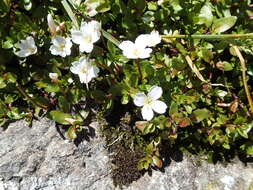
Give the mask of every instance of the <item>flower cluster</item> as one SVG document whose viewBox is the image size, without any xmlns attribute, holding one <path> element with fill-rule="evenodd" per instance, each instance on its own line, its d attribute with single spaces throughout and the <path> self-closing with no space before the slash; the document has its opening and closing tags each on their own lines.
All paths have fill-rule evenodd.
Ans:
<svg viewBox="0 0 253 190">
<path fill-rule="evenodd" d="M 55 22 L 51 14 L 47 15 L 47 19 L 49 30 L 52 36 L 50 50 L 51 54 L 56 55 L 63 57 L 69 56 L 71 53 L 72 41 L 79 46 L 79 50 L 82 54 L 84 52 L 89 53 L 93 50 L 95 41 L 96 42 L 101 38 L 101 24 L 95 20 L 88 22 L 81 22 L 81 25 L 79 29 L 75 28 L 71 29 L 71 37 L 64 37 L 61 35 L 60 28 Z M 128 40 L 123 42 L 119 44 L 119 48 L 123 51 L 123 55 L 130 59 L 144 59 L 149 57 L 152 51 L 151 47 L 155 46 L 161 42 L 161 37 L 157 31 L 153 31 L 149 34 L 142 34 L 138 36 L 134 42 Z M 154 112 L 161 114 L 165 112 L 167 108 L 166 104 L 158 99 L 162 96 L 162 88 L 157 86 L 152 86 L 147 95 L 142 92 L 136 94 L 134 98 L 134 104 L 139 107 L 142 107 L 141 112 L 144 120 L 150 120 L 154 117 Z M 78 61 L 73 62 L 71 68 L 70 66 L 70 71 L 74 74 L 78 75 L 79 79 L 81 83 L 85 83 L 88 88 L 88 83 L 94 78 L 98 76 L 99 68 L 92 63 L 94 62 L 83 55 Z M 38 51 L 33 38 L 29 36 L 25 40 L 21 40 L 21 43 L 17 45 L 21 50 L 15 53 L 21 57 L 25 57 L 34 54 Z M 58 73 L 49 73 L 49 78 L 53 81 L 58 81 Z"/>
</svg>

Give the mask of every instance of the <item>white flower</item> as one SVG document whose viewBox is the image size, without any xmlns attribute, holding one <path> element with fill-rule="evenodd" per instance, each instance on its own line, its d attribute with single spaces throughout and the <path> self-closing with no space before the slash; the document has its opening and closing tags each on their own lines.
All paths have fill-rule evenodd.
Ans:
<svg viewBox="0 0 253 190">
<path fill-rule="evenodd" d="M 89 1 L 89 0 L 84 3 L 86 5 L 86 9 L 88 16 L 92 17 L 96 15 L 98 12 L 97 13 L 96 9 L 100 4 L 100 2 L 96 1 L 98 2 L 93 1 Z"/>
<path fill-rule="evenodd" d="M 79 48 L 80 52 L 84 52 L 89 53 L 93 50 L 93 43 L 97 42 L 100 38 L 101 34 L 101 26 L 99 22 L 95 21 L 90 21 L 92 22 L 82 22 L 81 25 L 80 30 L 72 29 L 71 33 L 73 42 L 80 45 Z"/>
<path fill-rule="evenodd" d="M 70 84 L 74 82 L 72 78 L 68 78 L 67 82 L 68 80 L 68 84 L 69 82 Z"/>
<path fill-rule="evenodd" d="M 148 48 L 145 47 L 148 46 L 144 43 L 142 42 L 146 41 L 147 35 L 143 34 L 136 38 L 135 43 L 134 43 L 130 41 L 124 41 L 118 45 L 121 50 L 123 50 L 123 55 L 130 59 L 136 59 L 140 58 L 142 59 L 150 57 L 150 53 L 152 52 L 152 49 Z"/>
<path fill-rule="evenodd" d="M 164 2 L 164 0 L 158 0 L 157 3 L 158 5 L 162 5 Z"/>
<path fill-rule="evenodd" d="M 37 52 L 37 48 L 34 41 L 33 37 L 29 36 L 24 40 L 21 40 L 20 44 L 19 42 L 17 46 L 19 49 L 20 47 L 20 51 L 14 53 L 18 56 L 21 57 L 26 57 L 30 55 L 38 53 Z"/>
<path fill-rule="evenodd" d="M 53 80 L 58 80 L 58 74 L 56 73 L 49 73 L 49 78 Z"/>
<path fill-rule="evenodd" d="M 149 35 L 148 33 L 147 41 L 146 43 L 148 47 L 153 47 L 160 43 L 161 42 L 161 38 L 158 31 L 152 31 Z"/>
<path fill-rule="evenodd" d="M 72 44 L 71 39 L 67 37 L 68 38 L 66 38 L 59 36 L 55 36 L 54 38 L 53 36 L 51 43 L 53 44 L 50 47 L 51 54 L 56 55 L 60 55 L 62 57 L 66 57 L 66 56 L 71 54 L 71 50 Z"/>
<path fill-rule="evenodd" d="M 93 66 L 91 62 L 86 57 L 82 57 L 77 61 L 73 62 L 71 68 L 70 66 L 70 71 L 75 74 L 79 75 L 80 82 L 88 84 L 92 79 L 93 78 L 98 76 L 99 68 L 95 66 Z"/>
<path fill-rule="evenodd" d="M 47 17 L 48 26 L 50 31 L 52 35 L 55 35 L 57 30 L 57 25 L 55 23 L 51 14 L 48 14 Z"/>
<path fill-rule="evenodd" d="M 148 120 L 148 121 L 152 119 L 154 115 L 154 111 L 160 114 L 166 113 L 165 112 L 167 108 L 167 105 L 163 102 L 159 100 L 158 100 L 162 95 L 163 92 L 161 87 L 156 86 L 152 86 L 149 91 L 147 96 L 145 93 L 141 92 L 142 93 L 137 93 L 134 98 L 134 104 L 139 107 L 142 107 L 141 111 L 143 118 L 143 119 Z"/>
</svg>

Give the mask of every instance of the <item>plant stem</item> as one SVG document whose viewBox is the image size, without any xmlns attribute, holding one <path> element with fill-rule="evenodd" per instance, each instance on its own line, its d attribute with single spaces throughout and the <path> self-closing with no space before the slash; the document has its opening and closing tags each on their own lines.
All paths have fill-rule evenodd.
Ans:
<svg viewBox="0 0 253 190">
<path fill-rule="evenodd" d="M 246 66 L 245 61 L 240 51 L 237 46 L 232 46 L 235 51 L 235 52 L 239 59 L 241 64 L 242 72 L 243 82 L 246 94 L 250 107 L 250 112 L 253 113 L 253 101 L 250 93 L 249 88 L 247 84 L 247 78 L 246 73 L 247 69 Z"/>
<path fill-rule="evenodd" d="M 22 95 L 35 106 L 40 107 L 40 108 L 48 110 L 48 106 L 44 105 L 41 104 L 35 101 L 22 89 L 21 85 L 17 84 L 16 87 L 17 89 L 20 93 Z"/>
<path fill-rule="evenodd" d="M 201 34 L 185 35 L 161 35 L 160 34 L 161 38 L 166 39 L 176 38 L 185 39 L 215 39 L 213 40 L 218 39 L 216 40 L 223 39 L 227 39 L 244 38 L 252 38 L 253 40 L 253 33 L 248 33 L 246 34 Z"/>
<path fill-rule="evenodd" d="M 140 81 L 141 81 L 143 77 L 141 69 L 140 60 L 141 59 L 136 59 L 136 62 L 138 69 Z"/>
</svg>

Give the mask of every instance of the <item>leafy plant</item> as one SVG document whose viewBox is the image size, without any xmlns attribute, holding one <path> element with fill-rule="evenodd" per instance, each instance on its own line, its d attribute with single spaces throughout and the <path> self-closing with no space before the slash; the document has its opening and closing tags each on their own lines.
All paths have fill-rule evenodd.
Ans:
<svg viewBox="0 0 253 190">
<path fill-rule="evenodd" d="M 30 122 L 36 117 L 45 115 L 60 124 L 68 127 L 67 135 L 71 139 L 77 138 L 79 133 L 85 129 L 90 117 L 112 117 L 115 121 L 119 120 L 112 113 L 120 107 L 126 107 L 131 115 L 129 124 L 133 129 L 134 145 L 144 149 L 145 157 L 139 161 L 138 169 L 147 169 L 151 166 L 162 167 L 161 147 L 164 143 L 195 153 L 203 153 L 209 156 L 211 161 L 214 157 L 214 150 L 221 150 L 224 157 L 227 150 L 231 150 L 248 155 L 252 155 L 252 142 L 253 138 L 252 125 L 253 104 L 252 97 L 252 67 L 249 63 L 253 60 L 252 23 L 250 19 L 252 15 L 252 8 L 249 1 L 222 0 L 218 1 L 200 0 L 185 1 L 181 0 L 165 0 L 161 1 L 135 0 L 113 1 L 101 0 L 97 1 L 89 0 L 84 1 L 64 0 L 37 1 L 29 0 L 21 1 L 1 0 L 0 5 L 0 73 L 0 121 L 1 125 L 10 120 L 24 118 Z M 119 123 L 113 122 L 115 129 Z"/>
</svg>

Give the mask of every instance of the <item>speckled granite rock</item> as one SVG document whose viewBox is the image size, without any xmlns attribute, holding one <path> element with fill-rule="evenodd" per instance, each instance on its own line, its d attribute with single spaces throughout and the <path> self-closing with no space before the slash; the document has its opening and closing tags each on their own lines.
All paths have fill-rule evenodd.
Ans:
<svg viewBox="0 0 253 190">
<path fill-rule="evenodd" d="M 18 121 L 13 123 L 4 131 L 0 131 L 0 190 L 100 190 L 112 190 L 120 188 L 114 186 L 110 174 L 111 169 L 108 154 L 105 148 L 105 143 L 103 138 L 97 133 L 98 123 L 92 123 L 89 133 L 92 137 L 81 142 L 78 147 L 71 143 L 64 141 L 60 136 L 53 122 L 43 118 L 41 121 L 36 121 L 31 129 L 24 121 Z M 232 163 L 214 165 L 198 161 L 192 156 L 184 156 L 182 160 L 174 161 L 172 160 L 169 166 L 165 168 L 164 173 L 157 171 L 153 171 L 152 176 L 146 174 L 137 181 L 133 182 L 129 187 L 124 187 L 125 190 L 225 190 L 253 190 L 253 165 L 249 163 L 246 168 L 241 161 L 235 159 Z"/>
<path fill-rule="evenodd" d="M 165 168 L 164 174 L 159 171 L 153 171 L 150 177 L 147 173 L 140 179 L 136 182 L 133 182 L 130 187 L 124 189 L 127 190 L 143 190 L 141 189 L 150 190 L 158 189 L 161 190 L 253 190 L 253 164 L 249 164 L 246 168 L 242 162 L 236 159 L 231 163 L 226 164 L 226 166 L 220 163 L 215 165 L 206 163 L 205 161 L 196 161 L 196 158 L 190 156 L 184 157 L 181 162 L 172 161 L 170 165 Z"/>
<path fill-rule="evenodd" d="M 50 190 L 79 190 L 88 189 L 92 190 L 99 189 L 103 190 L 112 189 L 112 181 L 109 176 L 110 168 L 107 166 L 110 166 L 107 152 L 104 148 L 104 141 L 97 134 L 94 138 L 90 138 L 90 142 L 84 141 L 77 147 L 72 143 L 68 143 L 62 139 L 56 129 L 54 123 L 46 119 L 42 119 L 41 121 L 36 121 L 31 129 L 30 129 L 24 121 L 18 121 L 10 125 L 6 131 L 2 131 L 0 135 L 0 190 L 33 190 L 37 189 Z M 97 123 L 92 123 L 93 130 L 98 127 Z"/>
</svg>

